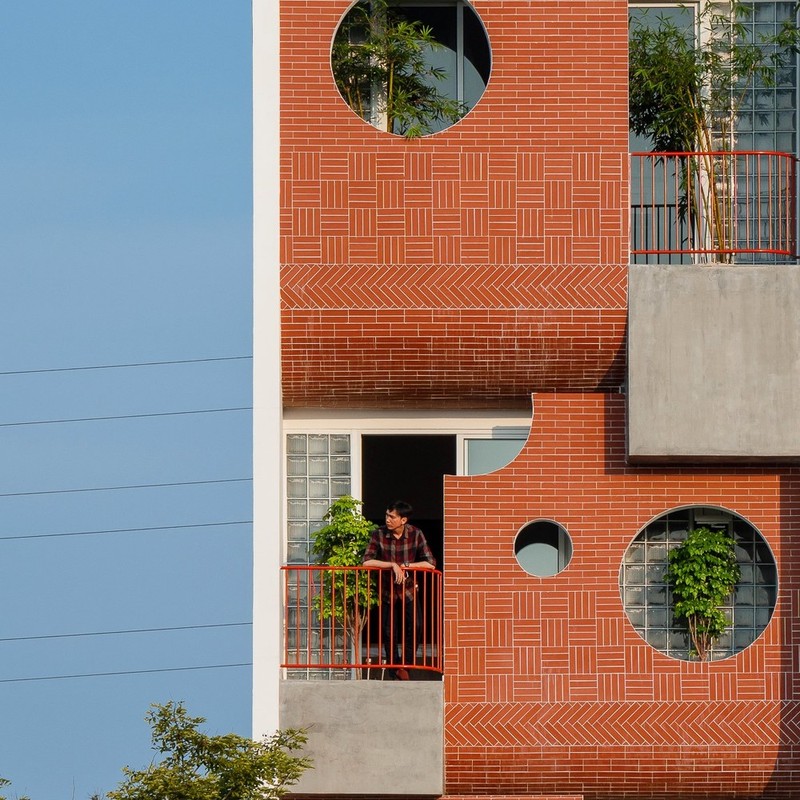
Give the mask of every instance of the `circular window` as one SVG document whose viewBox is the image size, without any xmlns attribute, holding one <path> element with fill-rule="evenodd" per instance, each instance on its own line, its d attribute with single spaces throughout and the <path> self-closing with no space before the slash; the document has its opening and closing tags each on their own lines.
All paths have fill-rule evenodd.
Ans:
<svg viewBox="0 0 800 800">
<path fill-rule="evenodd" d="M 636 631 L 653 647 L 668 656 L 683 660 L 694 660 L 691 637 L 685 620 L 676 620 L 673 609 L 674 598 L 666 580 L 669 552 L 685 541 L 690 531 L 700 528 L 724 532 L 734 540 L 733 552 L 741 574 L 734 590 L 720 608 L 730 622 L 723 634 L 712 643 L 707 660 L 719 660 L 732 656 L 753 643 L 767 626 L 775 607 L 777 595 L 777 570 L 772 552 L 760 533 L 749 523 L 737 515 L 719 508 L 693 507 L 668 512 L 650 523 L 640 532 L 626 550 L 620 574 L 620 589 L 625 613 Z"/>
<path fill-rule="evenodd" d="M 550 520 L 539 520 L 526 524 L 517 534 L 514 545 L 515 556 L 520 567 L 526 572 L 537 577 L 549 577 L 557 574 L 567 567 L 572 557 L 572 540 L 564 527 Z"/>
<path fill-rule="evenodd" d="M 358 0 L 343 17 L 334 37 L 331 55 L 331 66 L 336 85 L 343 99 L 358 116 L 378 129 L 406 137 L 418 137 L 438 132 L 452 125 L 468 113 L 481 97 L 488 83 L 491 65 L 489 42 L 483 25 L 472 7 L 463 0 L 447 0 L 433 4 L 383 0 Z"/>
</svg>

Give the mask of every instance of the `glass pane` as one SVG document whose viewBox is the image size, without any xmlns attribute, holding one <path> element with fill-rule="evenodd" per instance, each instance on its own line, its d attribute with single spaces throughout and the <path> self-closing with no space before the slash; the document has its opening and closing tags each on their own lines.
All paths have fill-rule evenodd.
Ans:
<svg viewBox="0 0 800 800">
<path fill-rule="evenodd" d="M 308 525 L 304 522 L 289 522 L 287 526 L 288 537 L 290 541 L 306 541 L 308 538 Z"/>
<path fill-rule="evenodd" d="M 306 520 L 308 515 L 307 512 L 307 504 L 305 501 L 295 500 L 289 500 L 287 505 L 288 507 L 288 520 Z"/>
<path fill-rule="evenodd" d="M 331 487 L 331 500 L 351 493 L 350 477 L 343 479 L 331 479 L 330 483 Z"/>
<path fill-rule="evenodd" d="M 333 455 L 350 455 L 350 437 L 346 434 L 335 434 L 330 436 L 330 453 Z"/>
<path fill-rule="evenodd" d="M 552 545 L 539 542 L 535 542 L 522 547 L 516 554 L 518 562 L 523 569 L 530 574 L 545 577 L 556 575 L 559 570 L 558 548 Z"/>
<path fill-rule="evenodd" d="M 469 439 L 465 441 L 466 451 L 467 474 L 472 475 L 487 474 L 505 466 L 515 459 L 525 444 L 525 439 Z"/>
<path fill-rule="evenodd" d="M 308 486 L 305 478 L 288 478 L 287 483 L 287 496 L 290 498 L 305 498 L 307 495 Z"/>
<path fill-rule="evenodd" d="M 329 482 L 327 478 L 313 478 L 308 481 L 308 496 L 311 498 L 325 498 L 327 503 L 330 493 Z"/>
<path fill-rule="evenodd" d="M 292 454 L 305 454 L 306 450 L 306 436 L 301 434 L 291 434 L 287 436 L 287 453 Z"/>
<path fill-rule="evenodd" d="M 308 450 L 310 454 L 319 455 L 323 454 L 327 455 L 329 451 L 329 439 L 328 435 L 322 434 L 314 434 L 308 436 Z"/>
<path fill-rule="evenodd" d="M 309 475 L 316 476 L 329 476 L 329 461 L 327 456 L 322 457 L 316 456 L 309 457 Z"/>
</svg>

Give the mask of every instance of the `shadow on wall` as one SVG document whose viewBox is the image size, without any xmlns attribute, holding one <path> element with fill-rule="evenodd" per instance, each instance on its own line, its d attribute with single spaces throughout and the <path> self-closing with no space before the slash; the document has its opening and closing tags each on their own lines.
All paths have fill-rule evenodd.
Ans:
<svg viewBox="0 0 800 800">
<path fill-rule="evenodd" d="M 621 343 L 614 356 L 596 390 L 601 391 L 610 392 L 623 391 L 627 381 L 627 341 L 628 325 L 626 321 Z"/>
<path fill-rule="evenodd" d="M 765 800 L 787 800 L 800 796 L 796 777 L 800 772 L 800 698 L 798 694 L 800 683 L 797 678 L 800 665 L 794 641 L 790 638 L 795 627 L 792 622 L 800 616 L 800 601 L 797 591 L 792 591 L 797 585 L 800 568 L 800 553 L 794 543 L 800 540 L 800 472 L 793 468 L 781 477 L 781 504 L 779 553 L 779 602 L 776 622 L 780 624 L 782 640 L 780 644 L 781 681 L 780 718 L 776 757 L 773 773 L 761 797 Z"/>
</svg>

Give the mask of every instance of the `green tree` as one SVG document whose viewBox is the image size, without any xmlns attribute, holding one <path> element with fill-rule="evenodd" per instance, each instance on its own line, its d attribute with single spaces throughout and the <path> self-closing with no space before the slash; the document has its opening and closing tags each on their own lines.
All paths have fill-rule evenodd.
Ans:
<svg viewBox="0 0 800 800">
<path fill-rule="evenodd" d="M 384 130 L 411 138 L 431 133 L 437 123 L 453 124 L 466 113 L 466 105 L 443 94 L 435 85 L 447 77 L 446 71 L 430 64 L 429 52 L 443 47 L 434 37 L 431 28 L 404 16 L 402 9 L 391 6 L 387 0 L 359 0 L 345 16 L 334 38 L 331 61 L 334 78 L 340 93 L 349 106 L 363 119 Z"/>
<path fill-rule="evenodd" d="M 106 794 L 109 800 L 274 800 L 283 796 L 311 765 L 310 760 L 297 754 L 306 742 L 306 735 L 300 730 L 280 730 L 259 742 L 234 734 L 211 736 L 198 730 L 206 719 L 190 716 L 181 702 L 152 705 L 146 719 L 152 730 L 152 748 L 164 757 L 141 771 L 124 767 L 125 778 L 117 789 Z"/>
<path fill-rule="evenodd" d="M 11 782 L 7 779 L 0 777 L 0 789 L 10 786 Z M 29 800 L 28 796 L 17 796 L 16 800 Z M 0 800 L 8 800 L 5 795 L 0 795 Z"/>
<path fill-rule="evenodd" d="M 673 595 L 673 612 L 676 620 L 685 620 L 693 645 L 692 654 L 702 661 L 707 661 L 713 644 L 731 624 L 721 607 L 730 597 L 740 577 L 740 569 L 735 556 L 735 540 L 725 531 L 700 527 L 690 531 L 683 542 L 669 552 L 669 562 L 665 577 Z"/>
<path fill-rule="evenodd" d="M 695 30 L 666 15 L 642 13 L 630 18 L 629 47 L 629 114 L 631 131 L 652 139 L 654 152 L 732 150 L 735 145 L 736 126 L 745 100 L 751 96 L 755 86 L 771 87 L 776 85 L 781 68 L 790 64 L 800 45 L 800 31 L 794 17 L 783 22 L 774 33 L 753 35 L 750 20 L 753 12 L 750 4 L 742 2 L 715 2 L 702 4 Z"/>
<path fill-rule="evenodd" d="M 322 619 L 330 620 L 341 624 L 346 648 L 352 650 L 354 663 L 361 663 L 361 634 L 368 619 L 369 609 L 378 604 L 378 595 L 375 589 L 372 574 L 368 571 L 352 569 L 361 565 L 362 558 L 376 525 L 365 518 L 361 512 L 361 502 L 346 494 L 333 502 L 323 517 L 328 523 L 315 533 L 312 551 L 324 565 L 351 569 L 322 571 L 320 592 L 316 597 L 317 609 Z"/>
</svg>

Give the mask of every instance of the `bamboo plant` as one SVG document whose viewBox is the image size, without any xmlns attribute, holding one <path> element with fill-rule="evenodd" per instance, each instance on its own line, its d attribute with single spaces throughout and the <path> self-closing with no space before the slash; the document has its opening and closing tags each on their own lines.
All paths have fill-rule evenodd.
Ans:
<svg viewBox="0 0 800 800">
<path fill-rule="evenodd" d="M 629 130 L 652 141 L 652 152 L 698 154 L 696 159 L 685 158 L 678 161 L 683 196 L 679 207 L 697 244 L 718 254 L 722 260 L 730 260 L 735 224 L 735 167 L 730 153 L 736 149 L 737 126 L 744 108 L 751 100 L 755 87 L 774 87 L 784 78 L 783 69 L 793 63 L 800 46 L 800 33 L 795 16 L 782 22 L 773 33 L 753 35 L 752 5 L 737 1 L 701 3 L 696 26 L 691 29 L 656 11 L 630 17 L 629 56 Z"/>
<path fill-rule="evenodd" d="M 406 17 L 400 8 L 394 7 L 386 0 L 359 0 L 345 16 L 334 38 L 331 60 L 333 74 L 339 93 L 356 114 L 380 129 L 410 138 L 421 136 L 437 130 L 440 123 L 453 124 L 465 114 L 467 106 L 441 92 L 437 85 L 447 78 L 446 71 L 431 64 L 429 58 L 430 52 L 444 47 L 435 38 L 430 27 Z"/>
</svg>

